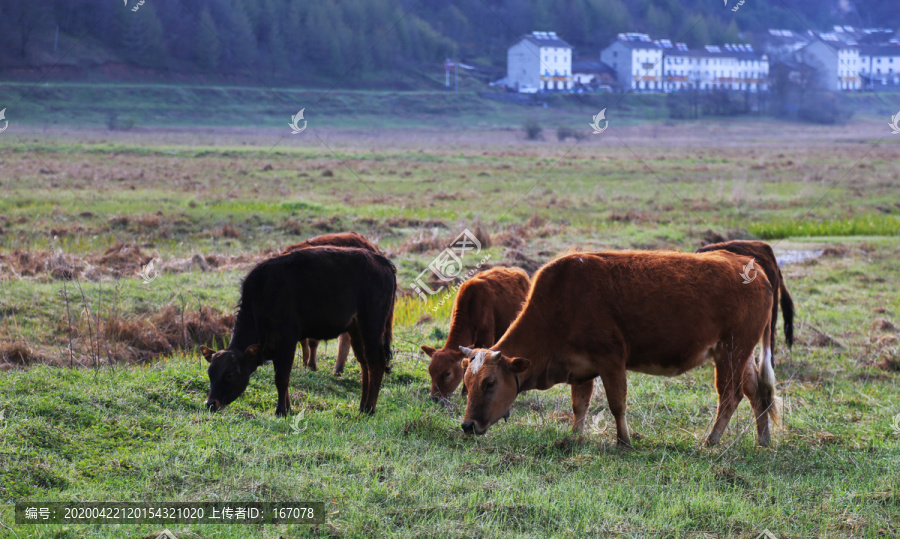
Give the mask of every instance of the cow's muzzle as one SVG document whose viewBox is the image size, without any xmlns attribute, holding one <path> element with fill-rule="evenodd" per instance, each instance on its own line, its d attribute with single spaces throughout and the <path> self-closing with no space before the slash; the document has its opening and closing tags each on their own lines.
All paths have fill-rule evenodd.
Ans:
<svg viewBox="0 0 900 539">
<path fill-rule="evenodd" d="M 485 435 L 487 431 L 487 427 L 481 427 L 481 426 L 474 422 L 467 422 L 461 424 L 462 430 L 467 434 Z"/>
<path fill-rule="evenodd" d="M 205 404 L 208 410 L 209 411 L 214 412 L 218 411 L 221 407 L 221 406 L 217 400 L 213 399 L 209 400 L 207 400 Z"/>
</svg>

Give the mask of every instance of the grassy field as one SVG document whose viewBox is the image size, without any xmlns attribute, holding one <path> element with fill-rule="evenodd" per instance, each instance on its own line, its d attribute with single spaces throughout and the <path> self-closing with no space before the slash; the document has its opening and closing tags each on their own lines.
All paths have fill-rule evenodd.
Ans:
<svg viewBox="0 0 900 539">
<path fill-rule="evenodd" d="M 616 125 L 600 136 L 557 142 L 547 115 L 545 141 L 526 141 L 520 130 L 424 127 L 353 130 L 343 124 L 311 128 L 296 138 L 280 127 L 138 128 L 124 132 L 76 127 L 19 126 L 0 136 L 0 407 L 0 503 L 34 500 L 203 501 L 324 500 L 328 516 L 321 526 L 170 526 L 180 537 L 461 536 L 756 537 L 766 528 L 778 537 L 883 537 L 900 535 L 900 348 L 898 344 L 900 264 L 900 147 L 881 121 L 859 120 L 838 129 L 763 122 Z M 633 451 L 616 450 L 614 423 L 598 388 L 583 437 L 571 436 L 568 387 L 529 393 L 516 400 L 510 420 L 477 439 L 461 435 L 462 398 L 443 406 L 428 401 L 427 362 L 418 345 L 439 346 L 446 335 L 450 304 L 423 303 L 410 293 L 412 280 L 466 227 L 481 237 L 484 251 L 463 260 L 467 269 L 489 254 L 489 264 L 516 264 L 532 271 L 564 249 L 642 248 L 692 250 L 717 235 L 770 239 L 778 255 L 811 257 L 782 267 L 798 311 L 796 347 L 789 353 L 779 336 L 776 373 L 786 410 L 769 449 L 757 448 L 748 403 L 741 404 L 720 446 L 706 449 L 701 442 L 712 424 L 716 400 L 711 367 L 703 367 L 675 379 L 629 374 L 628 422 L 639 435 Z M 275 393 L 271 366 L 262 367 L 243 396 L 218 415 L 202 410 L 208 379 L 195 344 L 226 340 L 240 280 L 254 263 L 291 242 L 338 230 L 355 230 L 374 239 L 398 267 L 401 296 L 395 319 L 395 372 L 387 377 L 375 417 L 359 417 L 360 371 L 354 361 L 341 379 L 328 374 L 337 346 L 328 344 L 318 373 L 296 367 L 291 383 L 293 415 L 286 420 L 274 417 Z M 0 507 L 0 537 L 154 537 L 164 526 L 16 526 L 9 505 Z M 154 258 L 159 277 L 146 284 L 137 273 Z"/>
</svg>

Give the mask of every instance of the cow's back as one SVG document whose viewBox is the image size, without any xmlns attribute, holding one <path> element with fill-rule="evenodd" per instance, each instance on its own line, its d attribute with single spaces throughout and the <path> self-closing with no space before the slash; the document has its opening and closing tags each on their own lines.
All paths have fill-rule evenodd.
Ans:
<svg viewBox="0 0 900 539">
<path fill-rule="evenodd" d="M 296 244 L 291 245 L 283 249 L 282 254 L 286 254 L 297 250 L 320 246 L 347 247 L 364 249 L 376 253 L 380 254 L 380 250 L 371 242 L 361 235 L 355 232 L 345 232 L 341 233 L 333 233 L 321 235 Z"/>
<path fill-rule="evenodd" d="M 468 280 L 461 286 L 454 304 L 451 322 L 449 342 L 466 341 L 464 345 L 490 346 L 494 340 L 504 333 L 521 309 L 530 285 L 527 273 L 520 268 L 499 266 L 479 273 Z"/>
<path fill-rule="evenodd" d="M 348 311 L 364 317 L 383 310 L 392 303 L 396 288 L 396 268 L 386 257 L 361 248 L 325 247 L 308 247 L 271 258 L 262 262 L 249 273 L 242 288 L 242 303 L 252 302 L 254 312 L 276 324 L 289 320 L 298 322 L 312 333 L 334 333 L 329 338 L 337 337 L 342 331 L 330 331 L 330 327 L 342 325 L 346 321 Z"/>
</svg>

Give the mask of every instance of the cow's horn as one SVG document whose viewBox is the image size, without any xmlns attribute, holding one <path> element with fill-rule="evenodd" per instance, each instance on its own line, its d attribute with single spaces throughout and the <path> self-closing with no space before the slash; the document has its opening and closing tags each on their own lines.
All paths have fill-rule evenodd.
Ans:
<svg viewBox="0 0 900 539">
<path fill-rule="evenodd" d="M 460 346 L 459 349 L 463 352 L 466 357 L 471 358 L 475 355 L 475 351 L 473 349 L 465 347 L 466 346 Z"/>
<path fill-rule="evenodd" d="M 500 359 L 502 354 L 498 351 L 494 351 L 491 355 L 491 359 L 494 360 L 498 360 Z"/>
</svg>

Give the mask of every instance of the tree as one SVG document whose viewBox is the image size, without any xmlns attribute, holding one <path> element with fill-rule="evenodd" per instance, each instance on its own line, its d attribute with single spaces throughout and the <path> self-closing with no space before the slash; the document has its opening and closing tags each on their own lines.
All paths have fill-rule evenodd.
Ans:
<svg viewBox="0 0 900 539">
<path fill-rule="evenodd" d="M 219 66 L 219 62 L 221 50 L 217 27 L 213 18 L 208 9 L 204 8 L 200 15 L 197 28 L 194 49 L 194 57 L 198 66 L 204 69 L 213 70 Z"/>
<path fill-rule="evenodd" d="M 169 60 L 162 25 L 152 4 L 146 3 L 136 12 L 132 12 L 128 22 L 128 31 L 124 38 L 123 48 L 127 60 L 136 65 L 148 67 L 164 67 Z"/>
</svg>

